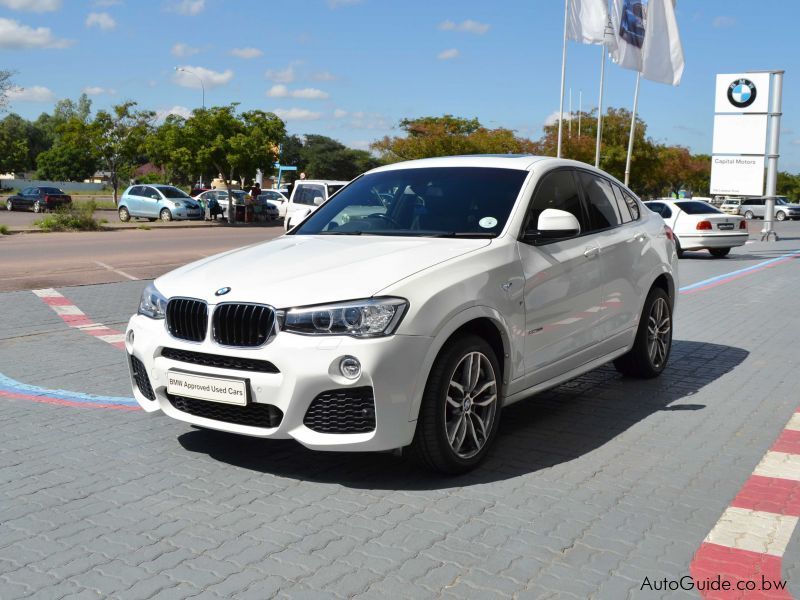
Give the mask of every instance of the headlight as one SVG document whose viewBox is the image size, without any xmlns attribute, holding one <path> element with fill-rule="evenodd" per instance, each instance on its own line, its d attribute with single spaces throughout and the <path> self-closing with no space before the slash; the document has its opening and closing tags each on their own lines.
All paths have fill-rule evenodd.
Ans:
<svg viewBox="0 0 800 600">
<path fill-rule="evenodd" d="M 400 298 L 378 298 L 292 309 L 279 312 L 279 323 L 282 330 L 302 334 L 325 335 L 348 335 L 356 337 L 378 337 L 393 334 L 408 306 L 408 302 Z"/>
<path fill-rule="evenodd" d="M 174 207 L 178 208 L 184 205 L 183 204 L 183 203 L 179 201 L 173 201 Z"/>
<path fill-rule="evenodd" d="M 141 297 L 138 312 L 140 314 L 155 319 L 164 319 L 166 310 L 167 300 L 156 288 L 153 283 L 149 283 L 144 290 Z"/>
</svg>

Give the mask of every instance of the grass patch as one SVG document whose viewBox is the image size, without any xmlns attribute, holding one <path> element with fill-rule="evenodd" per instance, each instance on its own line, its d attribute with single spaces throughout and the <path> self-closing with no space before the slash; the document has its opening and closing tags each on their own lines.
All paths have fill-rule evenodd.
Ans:
<svg viewBox="0 0 800 600">
<path fill-rule="evenodd" d="M 0 224 L 0 235 L 6 235 L 10 234 L 10 230 L 6 224 Z"/>
<path fill-rule="evenodd" d="M 46 232 L 63 231 L 95 231 L 100 228 L 100 224 L 93 218 L 93 214 L 96 207 L 94 201 L 90 201 L 77 205 L 73 205 L 67 208 L 60 208 L 57 212 L 47 214 L 41 219 L 34 222 L 34 225 Z"/>
<path fill-rule="evenodd" d="M 137 229 L 144 230 L 151 230 L 151 226 L 149 224 L 143 223 L 141 223 L 137 225 Z"/>
</svg>

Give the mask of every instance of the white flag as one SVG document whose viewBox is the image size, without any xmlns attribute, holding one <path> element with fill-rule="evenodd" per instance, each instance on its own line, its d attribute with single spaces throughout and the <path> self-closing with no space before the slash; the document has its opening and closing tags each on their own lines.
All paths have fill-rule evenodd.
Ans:
<svg viewBox="0 0 800 600">
<path fill-rule="evenodd" d="M 586 44 L 604 44 L 605 31 L 608 20 L 607 0 L 570 0 L 567 23 L 567 38 Z"/>
<path fill-rule="evenodd" d="M 613 0 L 612 23 L 618 47 L 612 50 L 612 59 L 621 67 L 638 71 L 647 79 L 673 85 L 679 85 L 684 68 L 684 57 L 675 13 L 673 0 Z"/>
</svg>

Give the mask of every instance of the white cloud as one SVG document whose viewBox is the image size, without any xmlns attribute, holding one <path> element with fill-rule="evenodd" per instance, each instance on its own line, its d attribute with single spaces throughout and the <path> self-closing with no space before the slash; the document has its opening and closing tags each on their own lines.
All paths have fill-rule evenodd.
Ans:
<svg viewBox="0 0 800 600">
<path fill-rule="evenodd" d="M 186 57 L 191 56 L 200 52 L 199 48 L 193 47 L 185 43 L 178 42 L 174 44 L 171 49 L 171 54 L 178 57 Z"/>
<path fill-rule="evenodd" d="M 436 56 L 440 60 L 449 60 L 457 58 L 460 54 L 459 49 L 452 48 L 443 51 Z"/>
<path fill-rule="evenodd" d="M 113 30 L 117 25 L 115 20 L 108 13 L 102 12 L 91 12 L 87 17 L 85 23 L 86 27 L 97 27 L 104 31 Z"/>
<path fill-rule="evenodd" d="M 196 16 L 204 10 L 205 6 L 205 0 L 179 0 L 171 3 L 167 6 L 167 10 L 171 12 L 175 12 L 179 14 L 190 16 Z"/>
<path fill-rule="evenodd" d="M 547 116 L 544 121 L 544 125 L 547 126 L 557 124 L 558 120 L 559 113 L 558 111 L 554 111 Z M 570 120 L 570 115 L 566 112 L 562 113 L 564 122 Z"/>
<path fill-rule="evenodd" d="M 273 111 L 276 115 L 285 121 L 309 121 L 318 120 L 322 117 L 322 113 L 296 107 L 294 108 L 284 109 L 278 108 Z"/>
<path fill-rule="evenodd" d="M 347 110 L 336 108 L 338 109 L 335 109 L 333 114 L 334 118 L 339 119 L 346 117 L 349 114 Z"/>
<path fill-rule="evenodd" d="M 350 118 L 346 125 L 351 129 L 380 130 L 391 129 L 391 124 L 386 117 L 378 113 L 373 113 L 357 111 L 350 114 Z"/>
<path fill-rule="evenodd" d="M 43 27 L 33 28 L 22 24 L 17 21 L 5 18 L 0 18 L 0 49 L 61 48 L 65 48 L 75 43 L 74 40 L 63 39 L 54 37 L 49 27 Z"/>
<path fill-rule="evenodd" d="M 362 150 L 369 151 L 370 149 L 371 142 L 367 140 L 357 140 L 346 144 L 351 148 L 358 150 Z"/>
<path fill-rule="evenodd" d="M 722 15 L 714 18 L 711 25 L 715 28 L 727 28 L 732 27 L 736 25 L 736 18 L 729 16 Z"/>
<path fill-rule="evenodd" d="M 14 10 L 19 10 L 37 12 L 48 12 L 60 10 L 62 4 L 62 0 L 0 0 L 0 6 L 2 6 Z"/>
<path fill-rule="evenodd" d="M 294 81 L 295 77 L 294 66 L 291 64 L 284 69 L 272 70 L 273 69 L 267 70 L 265 74 L 266 78 L 276 83 L 290 83 Z"/>
<path fill-rule="evenodd" d="M 206 89 L 217 87 L 228 84 L 234 76 L 234 72 L 230 69 L 220 72 L 202 67 L 185 65 L 178 68 L 186 70 L 182 71 L 176 71 L 173 76 L 173 82 L 183 87 L 198 89 L 202 87 L 198 77 L 201 79 Z"/>
<path fill-rule="evenodd" d="M 180 116 L 184 118 L 188 118 L 192 116 L 192 110 L 184 106 L 178 105 L 172 106 L 174 107 L 163 109 L 156 109 L 156 120 L 159 122 L 163 121 L 168 116 L 172 114 Z"/>
<path fill-rule="evenodd" d="M 324 82 L 333 81 L 338 78 L 333 74 L 328 71 L 320 71 L 312 74 L 311 78 L 315 81 L 320 82 Z"/>
<path fill-rule="evenodd" d="M 11 102 L 53 102 L 57 99 L 55 95 L 49 88 L 41 86 L 33 86 L 25 88 L 19 87 L 13 88 L 7 92 L 7 96 Z"/>
<path fill-rule="evenodd" d="M 327 0 L 328 6 L 332 9 L 358 4 L 362 2 L 362 0 Z"/>
<path fill-rule="evenodd" d="M 289 97 L 310 100 L 319 100 L 329 98 L 329 94 L 321 90 L 314 88 L 306 88 L 294 90 L 290 90 L 286 85 L 280 84 L 276 84 L 269 89 L 266 94 L 268 97 L 279 98 L 285 98 Z"/>
<path fill-rule="evenodd" d="M 259 57 L 263 55 L 263 51 L 257 48 L 251 47 L 246 47 L 244 48 L 235 48 L 230 51 L 231 55 L 244 59 L 251 59 Z"/>
<path fill-rule="evenodd" d="M 483 35 L 489 30 L 490 26 L 491 25 L 468 19 L 458 23 L 448 20 L 442 22 L 439 26 L 439 30 L 454 31 Z"/>
<path fill-rule="evenodd" d="M 112 95 L 116 94 L 116 90 L 110 88 L 106 88 L 98 86 L 87 86 L 82 88 L 82 92 L 90 96 L 97 95 L 107 94 Z"/>
</svg>

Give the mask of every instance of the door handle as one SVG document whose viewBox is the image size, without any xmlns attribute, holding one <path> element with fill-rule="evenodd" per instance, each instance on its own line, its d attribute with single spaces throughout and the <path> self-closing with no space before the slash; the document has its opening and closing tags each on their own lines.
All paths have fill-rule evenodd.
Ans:
<svg viewBox="0 0 800 600">
<path fill-rule="evenodd" d="M 587 258 L 594 258 L 598 256 L 600 251 L 599 247 L 593 247 L 589 248 L 586 248 L 583 254 Z"/>
</svg>

